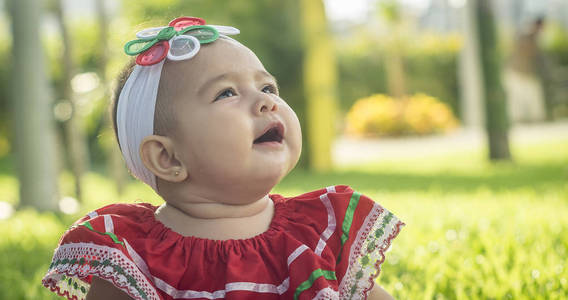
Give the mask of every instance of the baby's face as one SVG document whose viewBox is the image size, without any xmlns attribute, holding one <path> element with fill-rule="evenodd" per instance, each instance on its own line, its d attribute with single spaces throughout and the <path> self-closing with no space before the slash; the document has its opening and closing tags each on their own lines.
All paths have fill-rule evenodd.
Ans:
<svg viewBox="0 0 568 300">
<path fill-rule="evenodd" d="M 216 198 L 223 202 L 242 203 L 250 197 L 261 197 L 270 191 L 274 185 L 294 167 L 298 160 L 301 149 L 301 132 L 299 122 L 295 113 L 279 95 L 276 81 L 267 71 L 253 52 L 237 42 L 221 38 L 211 44 L 203 45 L 197 56 L 185 61 L 167 61 L 162 77 L 175 109 L 175 129 L 171 136 L 178 158 L 188 170 L 190 184 L 200 190 L 204 197 Z"/>
</svg>

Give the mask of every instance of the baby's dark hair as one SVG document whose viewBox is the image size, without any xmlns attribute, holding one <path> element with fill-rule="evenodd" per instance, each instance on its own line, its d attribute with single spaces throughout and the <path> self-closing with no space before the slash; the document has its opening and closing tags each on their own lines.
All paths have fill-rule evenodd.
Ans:
<svg viewBox="0 0 568 300">
<path fill-rule="evenodd" d="M 162 80 L 159 85 L 154 117 L 154 124 L 153 133 L 157 135 L 167 135 L 170 131 L 172 129 L 173 111 L 169 102 L 169 95 L 164 95 L 162 88 Z M 119 98 L 122 90 L 133 70 L 136 65 L 134 58 L 124 66 L 117 79 L 117 83 L 112 96 L 110 113 L 111 115 L 112 124 L 116 139 L 120 148 L 120 143 L 118 135 L 117 118 L 117 111 Z"/>
</svg>

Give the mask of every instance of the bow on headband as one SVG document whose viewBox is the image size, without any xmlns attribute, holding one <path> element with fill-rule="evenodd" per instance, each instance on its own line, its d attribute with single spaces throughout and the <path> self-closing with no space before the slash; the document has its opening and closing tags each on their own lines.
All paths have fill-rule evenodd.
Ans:
<svg viewBox="0 0 568 300">
<path fill-rule="evenodd" d="M 238 29 L 230 26 L 210 25 L 206 25 L 205 20 L 195 17 L 181 17 L 173 20 L 167 26 L 144 29 L 136 34 L 137 40 L 132 40 L 125 44 L 124 49 L 125 53 L 131 56 L 138 55 L 135 62 L 139 65 L 147 66 L 156 64 L 161 61 L 166 57 L 171 60 L 183 60 L 190 59 L 198 53 L 201 44 L 205 44 L 213 42 L 221 35 L 235 35 L 241 33 Z"/>
</svg>

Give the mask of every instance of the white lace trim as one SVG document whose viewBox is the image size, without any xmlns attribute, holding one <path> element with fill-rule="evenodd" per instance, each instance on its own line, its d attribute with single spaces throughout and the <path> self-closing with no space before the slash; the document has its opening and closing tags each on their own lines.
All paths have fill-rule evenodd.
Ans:
<svg viewBox="0 0 568 300">
<path fill-rule="evenodd" d="M 128 294 L 135 299 L 159 299 L 157 292 L 148 280 L 131 260 L 123 253 L 120 250 L 105 246 L 88 243 L 70 243 L 59 246 L 56 250 L 52 261 L 54 264 L 43 279 L 43 284 L 47 287 L 61 295 L 65 295 L 70 299 L 84 299 L 90 285 L 82 280 L 88 276 L 93 275 L 112 282 L 115 286 Z M 117 273 L 112 265 L 102 263 L 107 260 L 113 265 L 118 266 L 123 270 L 125 274 L 132 277 L 138 286 L 133 286 L 125 275 Z M 67 280 L 62 280 L 64 277 L 71 278 L 73 282 L 70 286 Z M 94 266 L 89 263 L 93 261 L 97 261 L 100 263 Z M 69 261 L 74 259 L 78 261 L 73 264 Z M 86 292 L 80 292 L 81 287 L 85 288 Z M 73 285 L 77 283 L 78 289 Z M 77 262 L 82 259 L 82 264 Z M 67 260 L 66 264 L 61 262 Z M 139 292 L 142 291 L 145 295 Z"/>
<path fill-rule="evenodd" d="M 56 249 L 53 262 L 65 259 L 78 259 L 85 258 L 87 263 L 81 265 L 77 263 L 73 264 L 68 263 L 55 265 L 49 270 L 43 281 L 45 286 L 61 295 L 65 295 L 70 299 L 84 299 L 90 285 L 80 279 L 90 275 L 95 275 L 110 281 L 116 286 L 136 299 L 159 299 L 157 292 L 144 275 L 152 280 L 155 286 L 175 299 L 193 299 L 198 298 L 215 299 L 224 298 L 228 292 L 237 291 L 247 291 L 261 293 L 270 293 L 282 295 L 289 289 L 290 277 L 285 278 L 280 285 L 251 282 L 235 282 L 227 283 L 224 290 L 213 291 L 181 290 L 175 288 L 163 280 L 151 274 L 145 262 L 126 240 L 123 240 L 126 248 L 132 260 L 127 257 L 119 250 L 110 247 L 87 243 L 79 243 L 65 244 Z M 91 260 L 103 261 L 107 259 L 113 264 L 120 266 L 126 273 L 134 277 L 148 297 L 142 296 L 135 287 L 128 285 L 127 277 L 115 273 L 114 268 L 100 264 L 96 268 L 88 264 Z M 290 263 L 309 247 L 302 245 L 289 256 Z M 69 284 L 67 280 L 63 280 L 65 275 L 72 278 L 73 283 Z M 86 292 L 80 293 L 81 286 Z M 76 283 L 77 287 L 72 286 Z"/>
<path fill-rule="evenodd" d="M 366 299 L 366 294 L 372 287 L 374 278 L 380 273 L 380 265 L 384 260 L 384 253 L 390 245 L 391 241 L 398 233 L 400 228 L 403 224 L 398 218 L 375 202 L 371 211 L 366 217 L 362 226 L 358 232 L 355 241 L 352 245 L 350 250 L 348 267 L 346 273 L 342 279 L 339 288 L 339 296 L 343 299 Z M 356 286 L 355 290 L 352 286 Z"/>
<path fill-rule="evenodd" d="M 332 300 L 339 299 L 338 291 L 333 290 L 330 286 L 319 291 L 313 299 L 314 300 Z"/>
</svg>

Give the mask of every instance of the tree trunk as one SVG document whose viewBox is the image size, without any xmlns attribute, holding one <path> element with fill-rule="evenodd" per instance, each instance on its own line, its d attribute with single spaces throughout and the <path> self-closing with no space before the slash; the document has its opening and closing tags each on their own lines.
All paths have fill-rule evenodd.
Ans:
<svg viewBox="0 0 568 300">
<path fill-rule="evenodd" d="M 71 80 L 76 73 L 76 68 L 73 59 L 72 43 L 67 28 L 62 6 L 62 0 L 54 0 L 54 11 L 62 37 L 63 45 L 63 50 L 61 60 L 63 65 L 62 80 L 62 89 L 61 96 L 70 103 L 72 110 L 71 118 L 64 125 L 67 138 L 67 153 L 69 154 L 72 173 L 75 181 L 75 195 L 78 201 L 82 203 L 82 177 L 89 167 L 89 163 L 88 146 L 83 121 L 79 112 L 76 97 L 71 87 Z"/>
<path fill-rule="evenodd" d="M 99 55 L 98 66 L 99 74 L 104 91 L 104 100 L 110 99 L 111 95 L 109 84 L 106 76 L 108 60 L 108 19 L 106 10 L 104 0 L 95 0 L 99 29 L 99 50 L 101 51 Z M 107 163 L 107 165 L 114 183 L 116 184 L 117 192 L 120 196 L 124 189 L 128 178 L 128 174 L 125 167 L 119 147 L 114 143 L 107 143 L 109 146 L 107 150 L 110 158 Z M 110 114 L 106 113 L 103 118 L 108 129 L 112 128 L 112 120 Z"/>
<path fill-rule="evenodd" d="M 407 96 L 406 87 L 406 77 L 404 69 L 403 58 L 401 53 L 402 47 L 396 46 L 386 47 L 389 49 L 386 58 L 386 69 L 389 95 L 397 99 L 403 99 Z"/>
<path fill-rule="evenodd" d="M 337 107 L 336 94 L 336 88 L 337 74 L 333 46 L 328 30 L 324 6 L 322 0 L 300 0 L 300 6 L 305 54 L 304 59 L 304 77 L 307 106 L 307 132 L 310 154 L 310 168 L 317 171 L 325 171 L 331 169 L 332 165 L 331 150 L 332 144 L 335 134 L 335 119 Z"/>
<path fill-rule="evenodd" d="M 459 78 L 460 78 L 461 113 L 464 125 L 467 129 L 482 130 L 484 126 L 485 122 L 483 96 L 484 89 L 482 80 L 479 50 L 479 44 L 476 15 L 475 1 L 467 1 L 465 6 L 461 10 L 461 21 L 462 33 L 464 37 L 464 44 L 460 54 Z"/>
<path fill-rule="evenodd" d="M 501 61 L 498 49 L 497 36 L 495 22 L 490 0 L 476 0 L 476 10 L 477 16 L 478 36 L 484 91 L 486 118 L 486 128 L 488 136 L 489 152 L 489 156 L 490 160 L 510 160 L 511 158 L 509 147 L 508 132 L 509 125 L 506 106 L 506 99 L 504 90 L 501 83 Z"/>
<path fill-rule="evenodd" d="M 390 0 L 388 1 L 378 2 L 380 14 L 387 24 L 390 34 L 386 41 L 382 40 L 379 42 L 385 42 L 386 46 L 385 61 L 385 69 L 387 76 L 387 86 L 388 94 L 394 98 L 399 99 L 403 99 L 407 97 L 406 79 L 406 75 L 404 67 L 404 61 L 403 54 L 405 45 L 404 44 L 404 38 L 403 25 L 401 12 L 401 8 L 397 0 Z"/>
<path fill-rule="evenodd" d="M 15 134 L 20 190 L 20 206 L 30 206 L 40 210 L 56 211 L 58 198 L 55 147 L 55 135 L 51 101 L 49 92 L 48 81 L 45 73 L 43 48 L 40 39 L 39 30 L 41 15 L 41 2 L 30 0 L 12 0 L 9 4 L 11 13 L 13 44 L 13 88 L 12 101 L 14 105 L 15 123 Z"/>
</svg>

